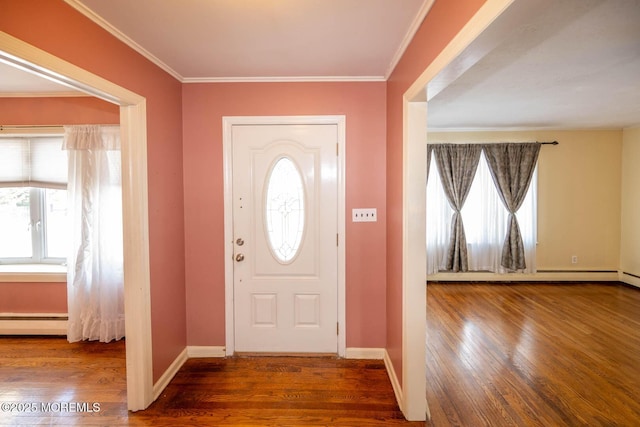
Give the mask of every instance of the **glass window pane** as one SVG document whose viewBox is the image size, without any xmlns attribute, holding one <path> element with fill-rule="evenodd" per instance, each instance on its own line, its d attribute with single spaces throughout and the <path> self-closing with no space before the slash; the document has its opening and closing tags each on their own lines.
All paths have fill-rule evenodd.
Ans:
<svg viewBox="0 0 640 427">
<path fill-rule="evenodd" d="M 67 190 L 46 189 L 45 194 L 46 245 L 46 249 L 45 256 L 49 258 L 67 258 L 67 242 L 69 234 L 67 231 Z"/>
<path fill-rule="evenodd" d="M 0 188 L 0 258 L 28 258 L 32 257 L 32 244 L 29 188 L 17 187 L 12 187 L 8 188 Z"/>
<path fill-rule="evenodd" d="M 305 220 L 305 204 L 302 178 L 297 168 L 291 160 L 285 157 L 277 161 L 268 177 L 266 201 L 265 206 L 266 212 L 265 216 L 268 239 L 272 253 L 281 262 L 289 262 L 295 257 L 299 249 L 304 232 Z"/>
</svg>

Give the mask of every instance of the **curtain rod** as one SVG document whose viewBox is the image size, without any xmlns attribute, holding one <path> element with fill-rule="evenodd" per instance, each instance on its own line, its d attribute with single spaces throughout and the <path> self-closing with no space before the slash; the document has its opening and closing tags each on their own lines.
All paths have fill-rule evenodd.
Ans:
<svg viewBox="0 0 640 427">
<path fill-rule="evenodd" d="M 544 145 L 559 145 L 559 142 L 557 141 L 553 141 L 551 142 L 539 142 L 539 144 Z"/>
<path fill-rule="evenodd" d="M 61 129 L 64 127 L 61 125 L 0 125 L 0 131 L 6 130 L 17 129 L 25 129 L 44 128 L 56 128 Z"/>
<path fill-rule="evenodd" d="M 65 125 L 53 124 L 51 125 L 0 125 L 0 131 L 4 130 L 19 129 L 25 129 L 52 128 L 63 129 Z M 120 126 L 117 122 L 116 124 L 95 124 L 97 126 Z M 78 125 L 81 126 L 83 125 Z"/>
</svg>

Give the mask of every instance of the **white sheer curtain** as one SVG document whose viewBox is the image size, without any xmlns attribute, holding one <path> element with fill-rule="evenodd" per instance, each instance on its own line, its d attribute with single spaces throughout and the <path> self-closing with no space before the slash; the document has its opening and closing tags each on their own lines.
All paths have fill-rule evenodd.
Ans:
<svg viewBox="0 0 640 427">
<path fill-rule="evenodd" d="M 93 340 L 107 342 L 124 338 L 124 296 L 122 218 L 121 174 L 119 126 L 65 126 L 64 148 L 69 153 L 69 176 L 68 187 L 72 242 L 68 262 L 68 341 Z"/>
<path fill-rule="evenodd" d="M 475 178 L 464 206 L 461 211 L 464 223 L 468 253 L 469 271 L 488 271 L 503 274 L 509 272 L 501 265 L 501 256 L 508 223 L 508 212 L 500 200 L 483 153 L 480 159 Z M 450 219 L 453 212 L 448 203 L 437 172 L 437 165 L 432 161 L 429 171 L 427 187 L 427 254 L 428 274 L 433 274 L 445 269 L 443 260 L 447 250 L 450 228 Z M 527 267 L 521 272 L 533 274 L 536 270 L 536 220 L 537 168 L 524 202 L 517 214 L 523 239 Z"/>
</svg>

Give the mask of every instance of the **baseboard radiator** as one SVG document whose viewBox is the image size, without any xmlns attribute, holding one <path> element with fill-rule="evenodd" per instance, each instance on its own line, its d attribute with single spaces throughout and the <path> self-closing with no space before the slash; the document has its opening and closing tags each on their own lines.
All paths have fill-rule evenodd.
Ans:
<svg viewBox="0 0 640 427">
<path fill-rule="evenodd" d="M 64 313 L 0 313 L 0 335 L 61 335 L 66 336 L 67 330 L 68 315 Z"/>
<path fill-rule="evenodd" d="M 449 281 L 462 282 L 466 281 L 475 282 L 571 282 L 593 281 L 598 282 L 613 282 L 621 280 L 620 279 L 618 270 L 544 270 L 540 269 L 535 273 L 529 274 L 519 273 L 499 274 L 485 271 L 479 272 L 465 272 L 457 273 L 441 272 L 427 276 L 427 282 L 444 282 Z"/>
<path fill-rule="evenodd" d="M 625 271 L 621 272 L 621 280 L 625 283 L 632 286 L 640 288 L 640 275 L 638 274 Z"/>
</svg>

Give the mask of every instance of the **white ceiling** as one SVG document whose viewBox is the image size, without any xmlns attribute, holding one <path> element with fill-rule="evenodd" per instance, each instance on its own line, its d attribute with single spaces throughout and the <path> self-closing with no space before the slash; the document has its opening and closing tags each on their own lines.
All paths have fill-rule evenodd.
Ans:
<svg viewBox="0 0 640 427">
<path fill-rule="evenodd" d="M 155 62 L 182 81 L 255 80 L 313 80 L 384 79 L 419 25 L 432 1 L 424 0 L 137 0 L 65 0 L 71 5 L 154 58 Z"/>
<path fill-rule="evenodd" d="M 429 114 L 428 123 L 430 130 L 447 129 L 585 129 L 617 129 L 640 125 L 640 0 L 518 0 L 504 13 L 452 64 L 430 83 L 427 93 L 429 98 Z"/>
<path fill-rule="evenodd" d="M 73 92 L 70 88 L 48 80 L 26 71 L 23 71 L 11 65 L 6 64 L 0 61 L 0 96 L 28 96 L 36 93 L 40 96 L 59 96 L 71 94 Z"/>
<path fill-rule="evenodd" d="M 640 125 L 640 0 L 517 0 L 468 49 L 429 85 L 429 127 L 434 130 L 455 129 L 531 129 L 620 128 Z M 278 81 L 385 80 L 432 3 L 428 0 L 65 0 L 183 82 L 252 81 Z M 67 87 L 43 86 L 43 81 L 26 81 L 0 64 L 0 92 L 69 92 Z"/>
</svg>

